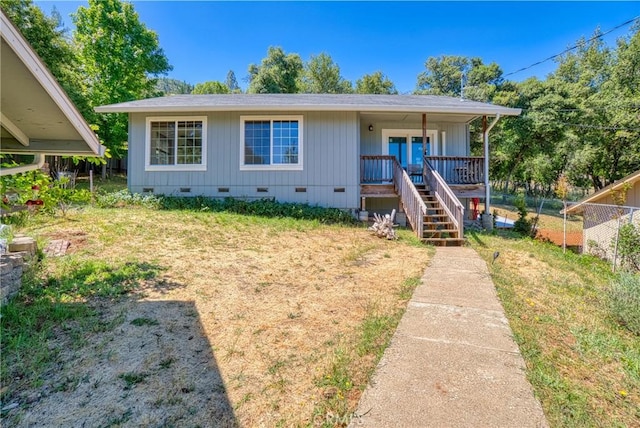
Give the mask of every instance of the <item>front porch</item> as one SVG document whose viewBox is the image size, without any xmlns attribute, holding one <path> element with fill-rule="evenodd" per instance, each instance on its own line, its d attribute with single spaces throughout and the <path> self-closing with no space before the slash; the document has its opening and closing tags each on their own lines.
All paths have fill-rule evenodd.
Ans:
<svg viewBox="0 0 640 428">
<path fill-rule="evenodd" d="M 423 184 L 427 166 L 432 170 L 437 172 L 458 199 L 481 198 L 485 196 L 484 157 L 446 156 L 425 156 L 422 165 L 410 165 L 404 169 L 411 181 L 415 184 Z M 386 155 L 363 155 L 360 162 L 360 196 L 367 198 L 382 198 L 397 197 L 398 195 L 394 189 L 393 166 L 397 161 L 394 156 Z"/>
<path fill-rule="evenodd" d="M 367 210 L 367 199 L 393 198 L 400 211 L 405 213 L 408 221 L 418 237 L 424 241 L 436 245 L 461 245 L 464 241 L 463 235 L 464 231 L 465 208 L 459 199 L 479 198 L 484 196 L 485 187 L 484 178 L 484 157 L 424 156 L 422 165 L 410 165 L 405 169 L 393 155 L 365 155 L 361 158 L 360 173 L 361 210 Z"/>
</svg>

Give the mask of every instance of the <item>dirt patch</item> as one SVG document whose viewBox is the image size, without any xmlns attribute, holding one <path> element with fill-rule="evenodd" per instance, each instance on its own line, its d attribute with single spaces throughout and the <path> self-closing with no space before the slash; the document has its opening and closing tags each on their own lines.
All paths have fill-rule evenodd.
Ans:
<svg viewBox="0 0 640 428">
<path fill-rule="evenodd" d="M 564 245 L 563 244 L 563 231 L 554 230 L 546 229 L 539 229 L 536 238 L 543 241 L 548 241 L 560 246 Z M 583 234 L 581 231 L 574 231 L 572 232 L 567 232 L 566 237 L 566 245 L 575 247 L 582 246 L 582 242 Z"/>
<path fill-rule="evenodd" d="M 88 235 L 85 231 L 81 230 L 76 230 L 70 229 L 66 230 L 62 229 L 64 230 L 59 230 L 50 232 L 43 235 L 42 234 L 42 238 L 49 241 L 60 240 L 69 242 L 69 246 L 65 249 L 67 253 L 73 253 L 82 250 L 87 244 Z"/>
<path fill-rule="evenodd" d="M 74 229 L 65 230 L 60 224 L 37 228 L 42 236 L 73 241 L 76 236 L 76 253 L 46 262 L 63 264 L 69 256 L 76 261 L 98 259 L 116 263 L 134 259 L 162 267 L 162 277 L 149 282 L 138 294 L 115 303 L 102 302 L 94 308 L 102 317 L 104 328 L 79 329 L 72 325 L 62 325 L 59 337 L 45 345 L 59 349 L 59 357 L 38 388 L 14 391 L 13 398 L 20 406 L 8 413 L 16 426 L 270 426 L 297 426 L 311 424 L 314 409 L 324 398 L 325 389 L 318 382 L 330 369 L 338 346 L 357 346 L 358 327 L 368 314 L 390 314 L 406 302 L 399 301 L 398 293 L 405 278 L 420 276 L 429 261 L 431 249 L 404 241 L 389 241 L 373 237 L 363 228 L 329 227 L 305 222 L 275 221 L 220 214 L 194 214 L 145 210 L 111 210 L 106 213 L 88 210 L 73 217 Z M 355 405 L 365 384 L 353 386 L 348 403 Z M 364 374 L 372 363 L 365 357 L 354 365 Z M 351 374 L 352 379 L 362 380 L 360 374 Z"/>
</svg>

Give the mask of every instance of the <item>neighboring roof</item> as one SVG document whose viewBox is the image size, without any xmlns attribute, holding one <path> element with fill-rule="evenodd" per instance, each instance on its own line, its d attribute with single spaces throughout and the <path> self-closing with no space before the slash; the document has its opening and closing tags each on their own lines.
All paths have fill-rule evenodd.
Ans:
<svg viewBox="0 0 640 428">
<path fill-rule="evenodd" d="M 522 110 L 451 97 L 428 95 L 370 95 L 348 94 L 227 94 L 223 95 L 175 95 L 96 107 L 95 111 L 103 113 L 124 112 L 161 112 L 165 113 L 178 112 L 237 111 L 338 111 L 383 112 L 442 113 L 480 116 L 485 115 L 494 116 L 499 114 L 505 116 L 515 116 L 520 114 Z"/>
<path fill-rule="evenodd" d="M 609 196 L 611 191 L 615 191 L 621 189 L 626 184 L 634 185 L 636 182 L 640 181 L 640 170 L 635 172 L 603 188 L 566 209 L 566 214 L 578 214 L 584 211 L 584 205 L 590 203 L 596 203 L 600 200 Z"/>
<path fill-rule="evenodd" d="M 99 144 L 99 140 L 63 90 L 33 49 L 0 9 L 0 85 L 2 89 L 0 102 L 1 142 L 0 151 L 6 153 L 103 156 L 105 148 Z"/>
</svg>

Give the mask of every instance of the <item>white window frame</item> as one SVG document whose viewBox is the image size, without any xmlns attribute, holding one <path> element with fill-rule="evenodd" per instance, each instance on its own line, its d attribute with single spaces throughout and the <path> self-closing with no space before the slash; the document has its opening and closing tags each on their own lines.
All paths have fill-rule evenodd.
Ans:
<svg viewBox="0 0 640 428">
<path fill-rule="evenodd" d="M 240 163 L 239 167 L 241 171 L 277 170 L 280 171 L 298 171 L 303 170 L 304 149 L 304 132 L 303 115 L 244 115 L 240 117 Z M 245 164 L 245 121 L 271 121 L 271 131 L 273 126 L 273 121 L 278 121 L 281 120 L 294 120 L 298 122 L 298 163 L 294 164 Z M 273 132 L 270 133 L 270 159 L 273 160 Z"/>
<path fill-rule="evenodd" d="M 207 171 L 207 147 L 208 143 L 207 122 L 207 116 L 159 116 L 155 117 L 147 117 L 145 125 L 145 171 Z M 151 122 L 172 122 L 184 121 L 198 121 L 202 122 L 202 160 L 200 164 L 185 164 L 163 165 L 154 165 L 150 164 L 151 156 Z"/>
<path fill-rule="evenodd" d="M 411 159 L 412 157 L 410 140 L 411 142 L 411 137 L 418 137 L 422 138 L 422 129 L 381 129 L 382 139 L 382 155 L 389 155 L 389 137 L 407 137 L 407 156 Z M 441 155 L 438 151 L 438 146 L 439 142 L 438 135 L 438 130 L 434 129 L 427 129 L 426 133 L 430 140 L 430 147 L 431 153 L 426 156 L 432 156 Z"/>
</svg>

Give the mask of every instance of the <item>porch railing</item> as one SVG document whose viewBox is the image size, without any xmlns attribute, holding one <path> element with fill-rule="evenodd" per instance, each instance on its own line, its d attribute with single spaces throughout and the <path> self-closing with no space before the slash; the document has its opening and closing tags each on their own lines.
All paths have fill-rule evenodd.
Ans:
<svg viewBox="0 0 640 428">
<path fill-rule="evenodd" d="M 449 184 L 475 184 L 484 183 L 484 157 L 467 157 L 445 156 L 428 156 L 424 158 L 430 163 L 433 170 L 437 171 L 444 181 Z"/>
<path fill-rule="evenodd" d="M 394 165 L 395 157 L 386 155 L 361 155 L 360 176 L 360 184 L 389 184 L 393 182 L 394 178 Z"/>
<path fill-rule="evenodd" d="M 418 238 L 423 239 L 424 217 L 427 213 L 427 207 L 415 186 L 410 176 L 397 160 L 392 155 L 393 171 L 393 179 L 395 191 L 399 196 L 407 218 Z"/>
<path fill-rule="evenodd" d="M 395 193 L 399 196 L 407 218 L 417 236 L 422 239 L 423 233 L 423 224 L 424 216 L 427 212 L 427 207 L 417 190 L 411 177 L 394 156 L 384 155 L 361 155 L 360 180 L 361 184 L 393 184 Z"/>
<path fill-rule="evenodd" d="M 425 157 L 424 170 L 425 182 L 429 185 L 431 190 L 451 220 L 458 231 L 458 236 L 463 238 L 464 228 L 464 207 L 440 174 L 433 166 L 429 157 Z"/>
</svg>

